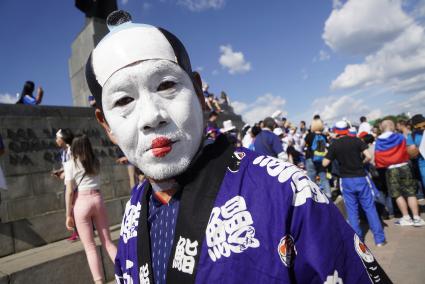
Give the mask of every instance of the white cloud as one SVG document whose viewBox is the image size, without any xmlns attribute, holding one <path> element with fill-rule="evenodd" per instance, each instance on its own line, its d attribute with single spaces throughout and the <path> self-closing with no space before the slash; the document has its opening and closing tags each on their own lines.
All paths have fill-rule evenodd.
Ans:
<svg viewBox="0 0 425 284">
<path fill-rule="evenodd" d="M 401 92 L 408 93 L 421 90 L 425 87 L 425 28 L 411 16 L 404 11 L 400 0 L 350 0 L 339 9 L 334 9 L 332 13 L 326 22 L 323 37 L 326 43 L 335 51 L 356 54 L 364 54 L 365 58 L 362 63 L 348 64 L 343 71 L 331 84 L 331 89 L 367 88 L 373 86 L 377 86 L 397 93 Z"/>
<path fill-rule="evenodd" d="M 330 59 L 330 57 L 329 53 L 325 52 L 327 51 L 321 50 L 319 52 L 319 61 L 325 61 Z"/>
<path fill-rule="evenodd" d="M 339 8 L 343 5 L 342 4 L 341 0 L 332 0 L 334 10 L 335 9 Z"/>
<path fill-rule="evenodd" d="M 328 123 L 332 124 L 336 121 L 341 119 L 344 117 L 354 122 L 357 122 L 360 116 L 365 115 L 370 119 L 374 119 L 382 115 L 382 111 L 378 108 L 372 109 L 364 100 L 350 96 L 346 95 L 338 97 L 336 96 L 322 97 L 314 100 L 312 104 L 313 109 L 315 114 L 320 114 L 321 118 Z"/>
<path fill-rule="evenodd" d="M 242 52 L 237 52 L 233 51 L 231 45 L 221 45 L 220 48 L 221 56 L 220 54 L 219 62 L 223 68 L 226 68 L 230 74 L 235 74 L 239 73 L 240 74 L 245 73 L 251 70 L 251 63 L 246 61 Z"/>
<path fill-rule="evenodd" d="M 245 122 L 251 125 L 269 116 L 273 113 L 278 110 L 282 111 L 284 116 L 286 116 L 287 112 L 283 110 L 286 104 L 286 100 L 279 96 L 275 96 L 269 93 L 262 96 L 257 97 L 255 101 L 248 103 L 244 102 L 234 101 L 231 104 L 236 114 L 241 114 Z"/>
<path fill-rule="evenodd" d="M 7 93 L 3 94 L 0 94 L 0 103 L 7 104 L 15 104 L 17 100 L 17 96 L 14 96 Z"/>
<path fill-rule="evenodd" d="M 414 114 L 418 113 L 422 113 L 423 115 L 425 108 L 425 91 L 423 91 L 413 96 L 408 98 L 405 100 L 401 102 L 395 102 L 394 101 L 393 106 L 400 110 L 398 113 L 405 112 L 410 112 Z"/>
<path fill-rule="evenodd" d="M 178 0 L 178 3 L 183 6 L 187 7 L 188 9 L 192 11 L 197 12 L 209 9 L 214 9 L 216 10 L 222 8 L 225 4 L 225 0 Z"/>
<path fill-rule="evenodd" d="M 324 32 L 322 36 L 327 45 L 336 51 L 352 54 L 366 54 L 381 48 L 384 43 L 397 37 L 408 26 L 412 24 L 412 20 L 401 8 L 401 0 L 349 0 L 342 6 L 340 4 L 334 9 L 325 23 Z"/>
</svg>

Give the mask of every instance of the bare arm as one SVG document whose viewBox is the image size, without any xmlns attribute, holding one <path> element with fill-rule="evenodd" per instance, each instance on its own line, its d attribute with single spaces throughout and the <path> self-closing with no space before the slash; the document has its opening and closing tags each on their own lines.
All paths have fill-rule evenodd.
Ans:
<svg viewBox="0 0 425 284">
<path fill-rule="evenodd" d="M 35 99 L 36 99 L 36 104 L 40 104 L 42 100 L 44 92 L 42 88 L 43 87 L 38 87 L 37 91 L 37 95 Z"/>
<path fill-rule="evenodd" d="M 419 149 L 415 146 L 417 145 L 411 145 L 407 147 L 407 151 L 411 159 L 412 158 L 416 158 L 419 154 Z"/>
<path fill-rule="evenodd" d="M 66 217 L 71 217 L 72 215 L 72 211 L 73 207 L 72 203 L 73 197 L 73 188 L 72 190 L 73 182 L 71 181 L 67 181 L 66 184 L 65 200 L 66 208 Z"/>
<path fill-rule="evenodd" d="M 372 159 L 370 152 L 369 153 L 368 149 L 367 149 L 362 152 L 365 157 L 363 161 L 364 165 L 365 164 L 371 161 Z"/>
<path fill-rule="evenodd" d="M 322 162 L 322 166 L 325 167 L 329 166 L 329 165 L 331 162 L 332 161 L 326 158 L 324 158 Z"/>
</svg>

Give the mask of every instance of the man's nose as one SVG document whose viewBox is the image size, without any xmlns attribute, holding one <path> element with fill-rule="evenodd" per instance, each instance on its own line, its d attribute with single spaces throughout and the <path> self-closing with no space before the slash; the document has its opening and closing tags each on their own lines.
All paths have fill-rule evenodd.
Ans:
<svg viewBox="0 0 425 284">
<path fill-rule="evenodd" d="M 150 96 L 146 96 L 140 100 L 138 106 L 141 110 L 141 114 L 139 119 L 138 128 L 143 131 L 147 131 L 155 129 L 167 125 L 169 121 L 168 116 L 161 103 L 159 99 L 154 99 Z"/>
</svg>

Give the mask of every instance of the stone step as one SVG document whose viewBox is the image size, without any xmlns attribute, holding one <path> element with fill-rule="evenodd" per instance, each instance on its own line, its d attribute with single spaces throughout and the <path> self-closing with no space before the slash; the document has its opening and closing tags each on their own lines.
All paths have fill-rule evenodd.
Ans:
<svg viewBox="0 0 425 284">
<path fill-rule="evenodd" d="M 5 223 L 0 223 L 0 257 L 10 255 L 59 241 L 71 236 L 65 227 L 65 215 L 64 210 L 57 210 L 59 211 L 50 212 L 37 216 Z M 105 204 L 110 225 L 120 224 L 126 203 L 130 197 L 125 197 L 109 200 L 105 200 Z"/>
<path fill-rule="evenodd" d="M 93 283 L 91 275 L 82 243 L 79 241 L 72 243 L 64 240 L 28 250 L 8 256 L 0 258 L 0 284 L 43 283 L 60 283 L 64 284 L 87 283 Z M 106 252 L 100 245 L 100 240 L 96 236 L 96 243 L 101 255 L 106 281 L 112 281 L 114 278 L 113 264 Z M 112 239 L 116 244 L 118 242 L 120 225 L 110 227 Z"/>
</svg>

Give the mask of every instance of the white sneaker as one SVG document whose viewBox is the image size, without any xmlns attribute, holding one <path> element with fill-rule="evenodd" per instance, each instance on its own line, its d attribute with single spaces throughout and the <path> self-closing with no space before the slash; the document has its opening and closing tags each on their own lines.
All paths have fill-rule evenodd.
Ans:
<svg viewBox="0 0 425 284">
<path fill-rule="evenodd" d="M 413 226 L 418 227 L 425 226 L 425 221 L 421 218 L 416 218 L 414 219 L 413 220 Z"/>
<path fill-rule="evenodd" d="M 402 217 L 402 218 L 399 219 L 394 223 L 401 226 L 412 226 L 414 224 L 411 218 L 407 219 L 406 219 Z"/>
</svg>

